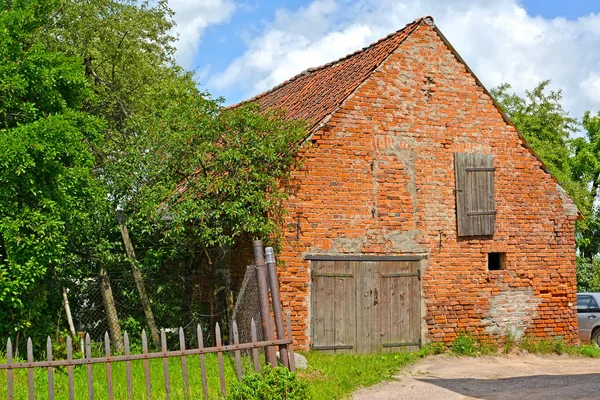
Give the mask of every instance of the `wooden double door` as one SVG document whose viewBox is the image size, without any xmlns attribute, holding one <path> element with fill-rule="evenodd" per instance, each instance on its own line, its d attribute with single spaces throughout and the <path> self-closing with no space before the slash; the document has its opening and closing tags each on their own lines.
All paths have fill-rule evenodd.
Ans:
<svg viewBox="0 0 600 400">
<path fill-rule="evenodd" d="M 321 260 L 312 260 L 311 321 L 312 349 L 354 353 L 372 353 L 396 351 L 412 351 L 419 348 L 421 335 L 420 286 L 419 261 L 403 261 Z"/>
</svg>

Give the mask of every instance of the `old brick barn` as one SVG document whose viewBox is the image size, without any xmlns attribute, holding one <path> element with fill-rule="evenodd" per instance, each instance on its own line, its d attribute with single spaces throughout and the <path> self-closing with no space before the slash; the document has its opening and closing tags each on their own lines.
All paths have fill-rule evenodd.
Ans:
<svg viewBox="0 0 600 400">
<path fill-rule="evenodd" d="M 490 95 L 436 26 L 431 17 L 416 20 L 370 46 L 329 64 L 308 70 L 249 101 L 286 110 L 289 117 L 308 120 L 311 133 L 298 154 L 304 165 L 292 174 L 298 185 L 285 205 L 287 213 L 279 270 L 284 308 L 291 309 L 295 338 L 299 345 L 316 349 L 355 352 L 372 352 L 414 348 L 425 341 L 452 341 L 461 330 L 478 336 L 500 338 L 507 333 L 540 337 L 560 337 L 569 342 L 577 339 L 574 227 L 579 211 Z"/>
</svg>

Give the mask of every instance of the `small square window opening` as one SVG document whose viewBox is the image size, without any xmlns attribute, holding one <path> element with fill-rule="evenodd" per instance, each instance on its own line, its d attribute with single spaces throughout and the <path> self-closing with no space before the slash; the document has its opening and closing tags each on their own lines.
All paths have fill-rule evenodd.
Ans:
<svg viewBox="0 0 600 400">
<path fill-rule="evenodd" d="M 504 267 L 505 259 L 505 253 L 491 252 L 492 253 L 488 253 L 488 270 L 503 270 L 505 266 Z"/>
</svg>

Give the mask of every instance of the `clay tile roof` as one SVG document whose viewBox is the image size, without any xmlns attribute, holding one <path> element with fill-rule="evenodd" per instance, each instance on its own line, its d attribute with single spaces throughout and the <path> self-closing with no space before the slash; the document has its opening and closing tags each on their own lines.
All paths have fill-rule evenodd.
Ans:
<svg viewBox="0 0 600 400">
<path fill-rule="evenodd" d="M 303 119 L 307 121 L 311 130 L 325 118 L 336 110 L 343 102 L 424 20 L 432 24 L 432 17 L 424 17 L 416 20 L 397 31 L 364 48 L 337 60 L 315 68 L 310 68 L 275 87 L 240 104 L 257 101 L 263 109 L 271 107 L 286 110 L 287 116 L 292 119 Z"/>
</svg>

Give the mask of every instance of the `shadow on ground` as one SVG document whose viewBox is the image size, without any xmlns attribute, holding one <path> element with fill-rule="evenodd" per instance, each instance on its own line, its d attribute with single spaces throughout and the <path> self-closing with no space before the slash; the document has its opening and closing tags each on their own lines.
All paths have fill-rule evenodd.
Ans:
<svg viewBox="0 0 600 400">
<path fill-rule="evenodd" d="M 414 378 L 419 381 L 438 386 L 462 395 L 474 398 L 490 400 L 495 399 L 522 399 L 526 400 L 543 399 L 600 399 L 600 374 L 575 374 L 573 375 L 542 375 L 517 377 L 497 379 L 451 378 Z"/>
</svg>

